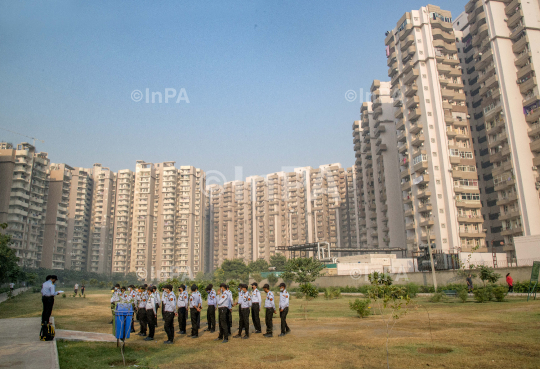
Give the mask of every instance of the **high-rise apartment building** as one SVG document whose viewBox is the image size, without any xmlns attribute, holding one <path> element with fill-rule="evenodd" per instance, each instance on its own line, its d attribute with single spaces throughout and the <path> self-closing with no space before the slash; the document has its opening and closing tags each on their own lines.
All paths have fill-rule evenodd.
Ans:
<svg viewBox="0 0 540 369">
<path fill-rule="evenodd" d="M 48 183 L 47 174 L 50 163 L 46 153 L 36 152 L 35 147 L 28 143 L 21 143 L 15 148 L 9 143 L 1 142 L 0 147 L 0 195 L 0 223 L 7 223 L 6 233 L 12 236 L 11 247 L 16 250 L 16 254 L 20 259 L 20 265 L 25 267 L 36 268 L 40 267 L 45 225 Z"/>
<path fill-rule="evenodd" d="M 242 258 L 246 263 L 260 259 L 269 260 L 279 246 L 290 246 L 322 241 L 329 243 L 332 248 L 358 248 L 358 226 L 356 204 L 356 178 L 350 167 L 347 171 L 338 164 L 330 164 L 314 169 L 310 167 L 295 168 L 293 172 L 279 172 L 268 174 L 266 178 L 259 176 L 248 177 L 245 181 L 226 182 L 223 186 L 215 185 L 208 186 L 207 218 L 210 222 L 208 226 L 211 239 L 206 247 L 213 255 L 212 265 L 215 270 L 226 259 Z"/>
<path fill-rule="evenodd" d="M 85 170 L 92 175 L 93 185 L 92 204 L 90 222 L 89 235 L 88 260 L 87 271 L 103 274 L 111 273 L 114 229 L 114 220 L 117 178 L 115 173 L 100 164 L 94 164 L 93 168 Z"/>
<path fill-rule="evenodd" d="M 489 240 L 499 247 L 502 240 L 509 259 L 515 258 L 513 237 L 540 234 L 539 170 L 540 162 L 540 97 L 534 68 L 540 66 L 540 7 L 537 1 L 496 1 L 472 0 L 467 3 L 465 11 L 453 24 L 460 42 L 460 58 L 469 86 L 468 102 L 469 111 L 477 130 L 475 146 L 480 158 L 483 211 L 489 233 Z"/>
<path fill-rule="evenodd" d="M 90 238 L 90 224 L 92 209 L 92 202 L 94 183 L 91 173 L 82 168 L 75 168 L 71 170 L 71 178 L 68 211 L 67 244 L 65 258 L 65 268 L 80 271 L 87 270 L 88 264 L 88 250 Z"/>
<path fill-rule="evenodd" d="M 114 222 L 113 242 L 112 263 L 112 273 L 126 273 L 130 272 L 130 268 L 132 256 L 131 251 L 134 199 L 135 175 L 133 171 L 126 169 L 118 171 L 117 176 L 116 193 Z"/>
<path fill-rule="evenodd" d="M 396 144 L 397 140 L 394 118 L 394 102 L 390 94 L 391 82 L 382 82 L 375 79 L 371 87 L 372 101 L 363 103 L 361 110 L 361 121 L 353 123 L 353 135 L 357 160 L 355 170 L 358 177 L 357 183 L 362 184 L 357 190 L 358 217 L 360 225 L 360 248 L 406 248 L 405 230 L 403 210 L 403 201 L 401 197 L 400 174 L 397 148 Z"/>
<path fill-rule="evenodd" d="M 65 263 L 68 238 L 68 213 L 72 174 L 73 168 L 65 164 L 51 164 L 48 171 L 48 196 L 44 228 L 44 235 L 40 266 L 43 268 L 64 270 L 66 268 Z"/>
<path fill-rule="evenodd" d="M 202 170 L 189 166 L 182 166 L 178 169 L 174 167 L 175 162 L 167 162 L 155 164 L 138 161 L 136 167 L 134 197 L 131 257 L 131 264 L 130 271 L 135 271 L 142 277 L 150 279 L 167 279 L 178 273 L 189 273 L 193 276 L 199 272 L 203 272 L 204 259 L 205 181 L 205 175 Z"/>
<path fill-rule="evenodd" d="M 417 245 L 435 242 L 438 250 L 448 253 L 478 249 L 485 250 L 485 238 L 476 165 L 462 79 L 462 72 L 457 56 L 456 37 L 453 30 L 451 14 L 432 4 L 420 9 L 405 13 L 393 30 L 389 31 L 385 40 L 391 83 L 391 95 L 394 101 L 394 117 L 396 123 L 402 194 L 404 207 L 407 247 L 412 250 Z"/>
</svg>

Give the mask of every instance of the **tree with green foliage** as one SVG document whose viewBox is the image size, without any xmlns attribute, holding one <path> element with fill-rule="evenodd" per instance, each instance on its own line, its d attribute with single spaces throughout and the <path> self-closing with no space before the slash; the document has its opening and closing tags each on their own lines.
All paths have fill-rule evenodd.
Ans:
<svg viewBox="0 0 540 369">
<path fill-rule="evenodd" d="M 487 281 L 488 282 L 492 284 L 496 283 L 501 277 L 501 275 L 497 273 L 495 273 L 493 269 L 483 265 L 479 267 L 480 270 L 479 277 L 483 282 L 485 288 L 486 286 Z"/>
<path fill-rule="evenodd" d="M 11 242 L 11 236 L 6 234 L 0 233 L 0 282 L 11 281 L 16 281 L 24 274 L 18 264 L 19 259 L 16 255 L 16 251 L 8 246 Z M 7 228 L 7 223 L 2 223 L 4 224 L 0 224 L 0 228 L 3 230 Z"/>
<path fill-rule="evenodd" d="M 285 271 L 285 266 L 287 262 L 287 258 L 283 254 L 279 253 L 276 253 L 276 254 L 270 257 L 270 266 L 275 268 L 276 271 Z"/>
<path fill-rule="evenodd" d="M 260 283 L 263 279 L 262 275 L 260 274 L 262 273 L 251 273 L 250 275 L 251 277 L 255 282 Z"/>
<path fill-rule="evenodd" d="M 312 258 L 297 258 L 288 260 L 285 266 L 285 273 L 289 279 L 293 275 L 293 280 L 301 285 L 304 285 L 313 282 L 320 276 L 320 272 L 324 269 L 324 264 L 319 261 Z"/>
<path fill-rule="evenodd" d="M 258 273 L 267 272 L 269 267 L 269 266 L 268 262 L 264 259 L 259 259 L 250 263 L 249 262 L 248 268 L 251 273 Z"/>
<path fill-rule="evenodd" d="M 221 266 L 225 276 L 225 279 L 239 279 L 243 281 L 247 281 L 249 274 L 249 270 L 247 266 L 242 259 L 234 259 L 230 260 L 224 260 Z"/>
<path fill-rule="evenodd" d="M 276 274 L 272 273 L 268 275 L 267 278 L 268 283 L 270 286 L 271 287 L 275 286 L 278 281 L 278 278 Z"/>
<path fill-rule="evenodd" d="M 212 279 L 214 285 L 218 285 L 226 281 L 225 274 L 222 268 L 218 268 L 213 272 L 213 276 Z"/>
</svg>

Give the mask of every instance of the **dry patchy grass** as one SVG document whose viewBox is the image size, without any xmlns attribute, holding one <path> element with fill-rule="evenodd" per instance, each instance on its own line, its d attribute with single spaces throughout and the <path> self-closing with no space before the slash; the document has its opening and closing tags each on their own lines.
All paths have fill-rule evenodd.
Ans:
<svg viewBox="0 0 540 369">
<path fill-rule="evenodd" d="M 234 366 L 249 368 L 374 368 L 386 367 L 385 339 L 386 334 L 381 317 L 376 315 L 363 319 L 357 318 L 347 305 L 351 298 L 326 301 L 320 298 L 309 302 L 292 298 L 288 322 L 293 332 L 282 339 L 276 335 L 270 339 L 252 333 L 249 340 L 230 339 L 228 345 L 213 341 L 218 335 L 201 332 L 198 340 L 176 335 L 174 346 L 162 345 L 165 337 L 161 315 L 154 342 L 143 342 L 141 337 L 133 336 L 127 342 L 126 358 L 142 366 L 165 368 L 222 368 Z M 501 303 L 490 302 L 486 304 L 449 302 L 445 303 L 431 303 L 422 298 L 414 299 L 408 313 L 398 321 L 390 338 L 390 366 L 396 368 L 538 368 L 540 358 L 538 341 L 540 324 L 540 301 L 528 301 L 518 298 Z M 109 293 L 88 293 L 87 298 L 57 298 L 53 313 L 58 328 L 110 333 Z M 62 368 L 99 368 L 117 363 L 121 356 L 114 344 L 78 343 L 58 343 Z M 39 294 L 26 293 L 19 298 L 0 305 L 0 317 L 39 316 L 41 307 Z M 279 331 L 279 317 L 274 319 L 274 331 Z M 237 327 L 238 314 L 235 309 L 233 327 Z M 431 334 L 426 311 L 424 307 L 428 308 L 431 321 Z M 39 308 L 32 312 L 30 307 Z"/>
</svg>

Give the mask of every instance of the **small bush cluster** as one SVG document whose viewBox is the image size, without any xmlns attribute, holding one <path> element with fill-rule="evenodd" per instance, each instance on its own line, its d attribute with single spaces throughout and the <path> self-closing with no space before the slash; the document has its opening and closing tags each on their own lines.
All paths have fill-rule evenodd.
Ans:
<svg viewBox="0 0 540 369">
<path fill-rule="evenodd" d="M 318 288 L 313 285 L 310 283 L 305 283 L 299 287 L 299 292 L 304 294 L 306 298 L 310 298 L 309 299 L 318 297 L 319 292 Z"/>
<path fill-rule="evenodd" d="M 324 295 L 325 299 L 334 299 L 341 298 L 341 289 L 336 287 L 329 287 L 324 290 Z"/>
<path fill-rule="evenodd" d="M 369 307 L 369 305 L 371 301 L 368 299 L 357 299 L 353 302 L 349 302 L 350 309 L 356 312 L 360 318 L 363 318 L 368 316 L 372 313 L 371 311 L 371 307 Z"/>
</svg>

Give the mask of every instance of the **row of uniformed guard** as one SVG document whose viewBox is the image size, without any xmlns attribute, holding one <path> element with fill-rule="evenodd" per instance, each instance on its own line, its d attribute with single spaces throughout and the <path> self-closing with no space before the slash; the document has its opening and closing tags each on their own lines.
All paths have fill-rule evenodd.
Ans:
<svg viewBox="0 0 540 369">
<path fill-rule="evenodd" d="M 174 317 L 178 316 L 179 334 L 186 334 L 186 323 L 189 312 L 191 316 L 191 338 L 198 338 L 198 331 L 200 327 L 200 315 L 202 308 L 202 298 L 197 286 L 193 283 L 189 297 L 184 284 L 178 287 L 178 297 L 172 290 L 172 285 L 164 285 L 161 297 L 156 286 L 141 285 L 137 290 L 132 284 L 127 289 L 117 284 L 111 298 L 111 310 L 117 302 L 133 304 L 140 327 L 138 335 L 145 336 L 147 341 L 153 340 L 157 323 L 157 313 L 161 307 L 164 324 L 164 329 L 168 338 L 165 344 L 172 344 L 174 340 Z M 216 310 L 218 311 L 219 335 L 215 340 L 223 340 L 223 343 L 228 342 L 228 338 L 231 334 L 232 322 L 232 307 L 239 305 L 239 331 L 235 338 L 249 339 L 249 317 L 251 312 L 255 333 L 262 333 L 259 315 L 261 310 L 262 298 L 256 282 L 251 284 L 252 291 L 248 292 L 248 284 L 240 284 L 237 303 L 233 301 L 233 295 L 227 284 L 222 283 L 216 295 L 212 283 L 205 288 L 208 294 L 207 320 L 208 324 L 207 332 L 214 333 L 216 329 Z M 266 294 L 265 303 L 265 316 L 266 332 L 263 337 L 273 337 L 273 314 L 277 314 L 274 295 L 267 283 L 262 288 Z M 290 330 L 286 322 L 289 306 L 289 294 L 286 290 L 286 283 L 280 283 L 280 293 L 279 308 L 281 323 L 281 336 L 285 336 Z M 135 332 L 133 320 L 131 330 Z M 243 337 L 241 331 L 245 332 Z"/>
</svg>

